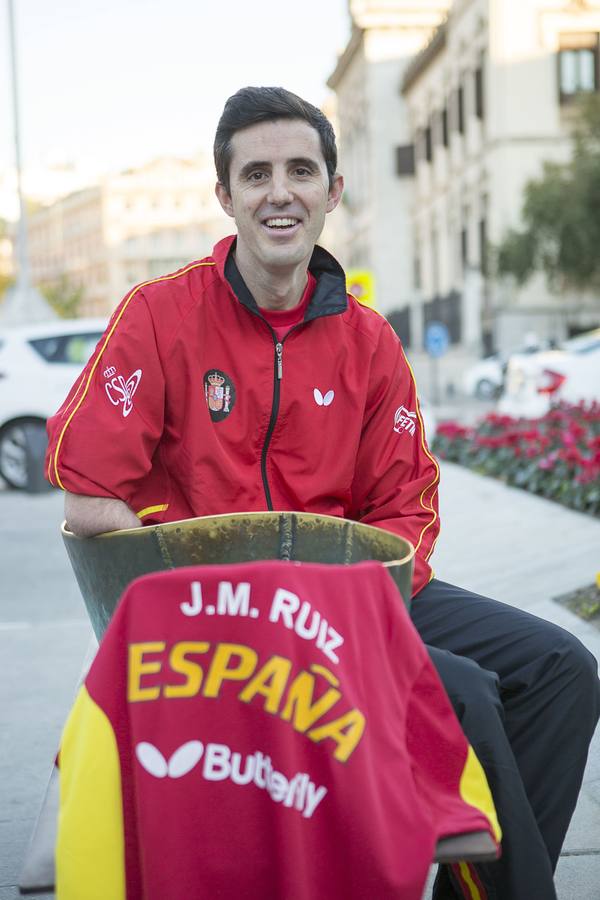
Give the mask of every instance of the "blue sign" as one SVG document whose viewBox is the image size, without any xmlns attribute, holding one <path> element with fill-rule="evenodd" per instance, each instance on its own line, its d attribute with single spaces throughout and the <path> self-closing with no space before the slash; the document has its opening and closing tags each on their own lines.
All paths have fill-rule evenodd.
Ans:
<svg viewBox="0 0 600 900">
<path fill-rule="evenodd" d="M 432 322 L 426 327 L 425 340 L 425 346 L 428 353 L 431 357 L 438 358 L 442 356 L 447 352 L 450 342 L 448 329 L 442 322 Z"/>
</svg>

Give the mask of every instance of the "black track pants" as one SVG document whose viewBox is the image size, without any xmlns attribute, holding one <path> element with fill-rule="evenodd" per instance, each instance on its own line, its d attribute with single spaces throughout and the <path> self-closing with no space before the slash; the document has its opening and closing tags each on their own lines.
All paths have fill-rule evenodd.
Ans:
<svg viewBox="0 0 600 900">
<path fill-rule="evenodd" d="M 600 712 L 600 687 L 595 659 L 574 636 L 555 625 L 520 610 L 434 579 L 413 599 L 412 618 L 441 677 L 465 733 L 486 772 L 503 832 L 502 857 L 497 863 L 478 865 L 471 879 L 464 866 L 440 870 L 434 892 L 435 900 L 458 897 L 504 900 L 554 900 L 553 874 L 581 785 L 588 749 Z M 480 880 L 483 891 L 476 886 Z"/>
</svg>

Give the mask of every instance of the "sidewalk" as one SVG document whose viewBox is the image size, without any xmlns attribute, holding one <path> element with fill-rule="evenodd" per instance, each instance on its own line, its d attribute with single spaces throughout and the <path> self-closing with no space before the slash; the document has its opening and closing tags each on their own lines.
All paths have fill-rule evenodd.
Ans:
<svg viewBox="0 0 600 900">
<path fill-rule="evenodd" d="M 4 630 L 0 625 L 0 657 L 6 669 L 0 688 L 0 703 L 8 726 L 0 766 L 0 785 L 4 815 L 0 814 L 0 900 L 17 900 L 16 884 L 61 731 L 71 701 L 91 631 L 58 533 L 63 501 L 57 492 L 33 497 L 4 491 L 0 495 L 0 549 L 4 557 L 4 600 L 0 618 L 6 619 Z M 442 532 L 432 561 L 438 577 L 526 609 L 571 630 L 600 659 L 600 632 L 550 599 L 591 582 L 600 568 L 600 520 L 593 519 L 451 464 L 443 463 L 440 493 Z M 595 737 L 580 799 L 557 870 L 558 900 L 600 900 L 600 731 Z M 48 896 L 33 895 L 31 900 L 47 900 Z"/>
<path fill-rule="evenodd" d="M 441 465 L 440 509 L 442 530 L 432 561 L 437 577 L 521 608 L 560 625 L 573 633 L 600 659 L 600 631 L 554 602 L 552 598 L 591 583 L 600 569 L 600 520 L 587 516 L 449 463 Z M 558 900 L 600 900 L 600 728 L 593 741 L 581 795 L 563 850 L 556 877 Z"/>
</svg>

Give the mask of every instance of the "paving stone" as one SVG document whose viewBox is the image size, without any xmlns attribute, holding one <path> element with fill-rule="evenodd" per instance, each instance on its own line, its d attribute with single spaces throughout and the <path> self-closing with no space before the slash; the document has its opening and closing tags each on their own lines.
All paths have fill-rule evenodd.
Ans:
<svg viewBox="0 0 600 900">
<path fill-rule="evenodd" d="M 0 678 L 0 708 L 6 718 L 0 731 L 0 791 L 5 812 L 0 812 L 0 900 L 16 900 L 18 876 L 44 791 L 61 730 L 72 699 L 90 634 L 82 604 L 58 531 L 63 500 L 58 493 L 33 497 L 4 492 L 0 496 L 0 546 L 10 563 L 3 575 L 3 621 L 24 623 L 13 631 L 0 631 L 0 657 L 12 678 Z M 552 601 L 554 597 L 590 583 L 599 567 L 600 521 L 447 463 L 443 463 L 440 494 L 443 529 L 433 560 L 437 576 L 511 603 L 556 622 L 576 634 L 596 657 L 600 659 L 600 631 Z M 581 796 L 565 845 L 568 850 L 600 848 L 600 732 L 592 745 Z M 559 900 L 600 900 L 600 855 L 561 857 L 556 878 Z M 51 900 L 52 895 L 39 895 L 31 900 Z M 431 895 L 431 877 L 424 898 Z"/>
<path fill-rule="evenodd" d="M 17 884 L 21 871 L 23 859 L 32 835 L 35 821 L 34 817 L 27 819 L 18 819 L 8 822 L 0 822 L 0 885 L 5 886 Z"/>
<path fill-rule="evenodd" d="M 563 852 L 592 849 L 600 851 L 600 804 L 589 785 L 584 785 L 580 794 L 577 806 L 570 825 L 563 847 Z M 598 888 L 598 898 L 600 898 L 600 882 Z"/>
<path fill-rule="evenodd" d="M 600 855 L 586 856 L 561 857 L 557 869 L 555 881 L 557 889 L 558 900 L 600 900 Z"/>
</svg>

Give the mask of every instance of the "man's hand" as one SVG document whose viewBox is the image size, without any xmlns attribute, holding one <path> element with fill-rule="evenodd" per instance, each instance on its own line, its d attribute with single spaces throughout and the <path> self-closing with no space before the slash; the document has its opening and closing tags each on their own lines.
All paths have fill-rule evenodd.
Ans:
<svg viewBox="0 0 600 900">
<path fill-rule="evenodd" d="M 122 529 L 142 527 L 142 523 L 129 507 L 122 500 L 80 495 L 65 492 L 65 514 L 67 530 L 80 537 L 90 537 L 104 532 Z"/>
</svg>

